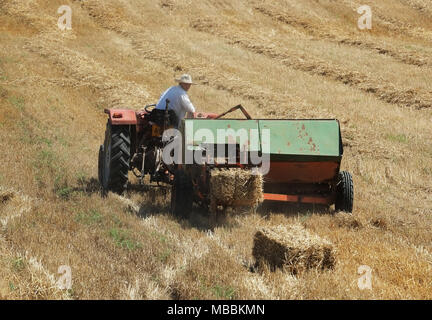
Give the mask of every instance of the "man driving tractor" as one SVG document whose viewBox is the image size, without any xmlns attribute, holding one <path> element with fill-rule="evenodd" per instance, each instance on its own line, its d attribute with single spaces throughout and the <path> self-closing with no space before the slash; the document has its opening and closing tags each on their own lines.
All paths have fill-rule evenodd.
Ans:
<svg viewBox="0 0 432 320">
<path fill-rule="evenodd" d="M 250 206 L 255 208 L 262 200 L 317 204 L 329 206 L 334 204 L 336 211 L 352 212 L 354 192 L 351 173 L 340 170 L 343 148 L 340 125 L 336 119 L 264 119 L 254 120 L 240 104 L 220 114 L 196 112 L 187 94 L 193 83 L 191 75 L 185 74 L 176 80 L 179 84 L 168 89 L 162 94 L 157 104 L 148 105 L 139 111 L 127 109 L 104 109 L 109 116 L 106 126 L 104 144 L 99 147 L 98 173 L 102 194 L 106 195 L 110 191 L 121 194 L 127 189 L 129 182 L 129 173 L 133 173 L 141 183 L 148 183 L 143 179 L 148 175 L 150 182 L 171 184 L 171 212 L 177 216 L 183 216 L 192 210 L 192 202 L 215 213 L 221 207 Z M 163 138 L 165 131 L 180 126 L 183 134 L 191 134 L 188 138 L 178 135 L 180 161 L 172 161 L 172 157 L 166 158 L 165 150 L 171 155 L 172 148 L 165 148 L 172 143 Z M 204 128 L 206 133 L 213 136 L 225 133 L 223 140 L 212 146 L 209 139 L 199 131 Z M 236 118 L 222 118 L 227 114 L 239 109 L 247 119 L 240 121 Z M 193 152 L 193 162 L 187 163 L 186 150 Z M 187 121 L 183 121 L 187 113 L 192 113 Z M 247 132 L 245 141 L 239 132 Z M 220 148 L 228 153 L 217 154 Z M 216 159 L 216 161 L 201 161 L 201 159 Z M 200 156 L 197 162 L 195 155 Z"/>
<path fill-rule="evenodd" d="M 166 109 L 167 101 L 169 101 L 168 106 L 168 110 L 172 110 L 170 119 L 171 118 L 173 123 L 176 128 L 178 128 L 185 116 L 187 112 L 191 113 L 195 113 L 195 108 L 191 102 L 187 93 L 187 92 L 193 84 L 192 77 L 188 74 L 184 74 L 179 78 L 174 80 L 179 83 L 179 85 L 168 88 L 161 96 L 154 110 L 155 113 L 161 113 Z"/>
</svg>

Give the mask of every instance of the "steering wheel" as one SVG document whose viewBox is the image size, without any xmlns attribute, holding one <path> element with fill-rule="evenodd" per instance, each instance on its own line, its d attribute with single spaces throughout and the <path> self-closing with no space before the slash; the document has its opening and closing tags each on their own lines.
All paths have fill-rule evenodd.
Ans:
<svg viewBox="0 0 432 320">
<path fill-rule="evenodd" d="M 146 105 L 144 108 L 144 110 L 148 113 L 152 112 L 148 109 L 151 107 L 156 107 L 156 104 L 152 104 L 150 105 Z"/>
</svg>

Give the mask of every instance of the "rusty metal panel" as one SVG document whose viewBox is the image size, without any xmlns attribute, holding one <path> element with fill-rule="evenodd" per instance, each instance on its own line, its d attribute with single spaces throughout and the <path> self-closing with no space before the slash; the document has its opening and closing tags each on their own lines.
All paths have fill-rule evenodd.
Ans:
<svg viewBox="0 0 432 320">
<path fill-rule="evenodd" d="M 288 161 L 284 162 L 280 161 L 271 161 L 269 171 L 265 178 L 266 183 L 321 183 L 334 180 L 338 174 L 340 166 L 340 163 L 336 161 L 317 161 L 313 162 L 301 161 Z"/>
</svg>

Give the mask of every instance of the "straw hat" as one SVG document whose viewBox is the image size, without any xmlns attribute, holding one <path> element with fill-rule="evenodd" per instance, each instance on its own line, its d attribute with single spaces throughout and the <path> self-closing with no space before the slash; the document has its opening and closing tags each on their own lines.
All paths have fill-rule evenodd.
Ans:
<svg viewBox="0 0 432 320">
<path fill-rule="evenodd" d="M 195 85 L 195 83 L 193 83 L 192 78 L 189 74 L 184 74 L 179 78 L 175 79 L 176 82 L 181 83 L 190 84 Z"/>
</svg>

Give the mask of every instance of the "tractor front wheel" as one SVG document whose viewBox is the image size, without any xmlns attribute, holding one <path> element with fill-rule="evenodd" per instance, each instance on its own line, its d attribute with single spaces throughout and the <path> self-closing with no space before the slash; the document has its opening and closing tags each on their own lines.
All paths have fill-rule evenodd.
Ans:
<svg viewBox="0 0 432 320">
<path fill-rule="evenodd" d="M 171 213 L 175 216 L 183 218 L 187 218 L 192 209 L 193 195 L 193 188 L 192 183 L 189 177 L 181 170 L 177 170 L 174 178 L 174 182 L 172 186 L 171 195 Z"/>
<path fill-rule="evenodd" d="M 335 206 L 335 211 L 343 211 L 351 213 L 353 210 L 353 182 L 352 177 L 350 173 L 345 171 L 340 171 L 339 176 L 337 187 L 337 192 Z"/>
<path fill-rule="evenodd" d="M 113 126 L 108 121 L 105 136 L 105 140 L 104 145 L 100 147 L 99 154 L 99 179 L 104 193 L 111 191 L 121 194 L 126 189 L 128 181 L 128 172 L 130 168 L 130 159 L 131 155 L 130 148 L 131 143 L 129 126 Z"/>
</svg>

